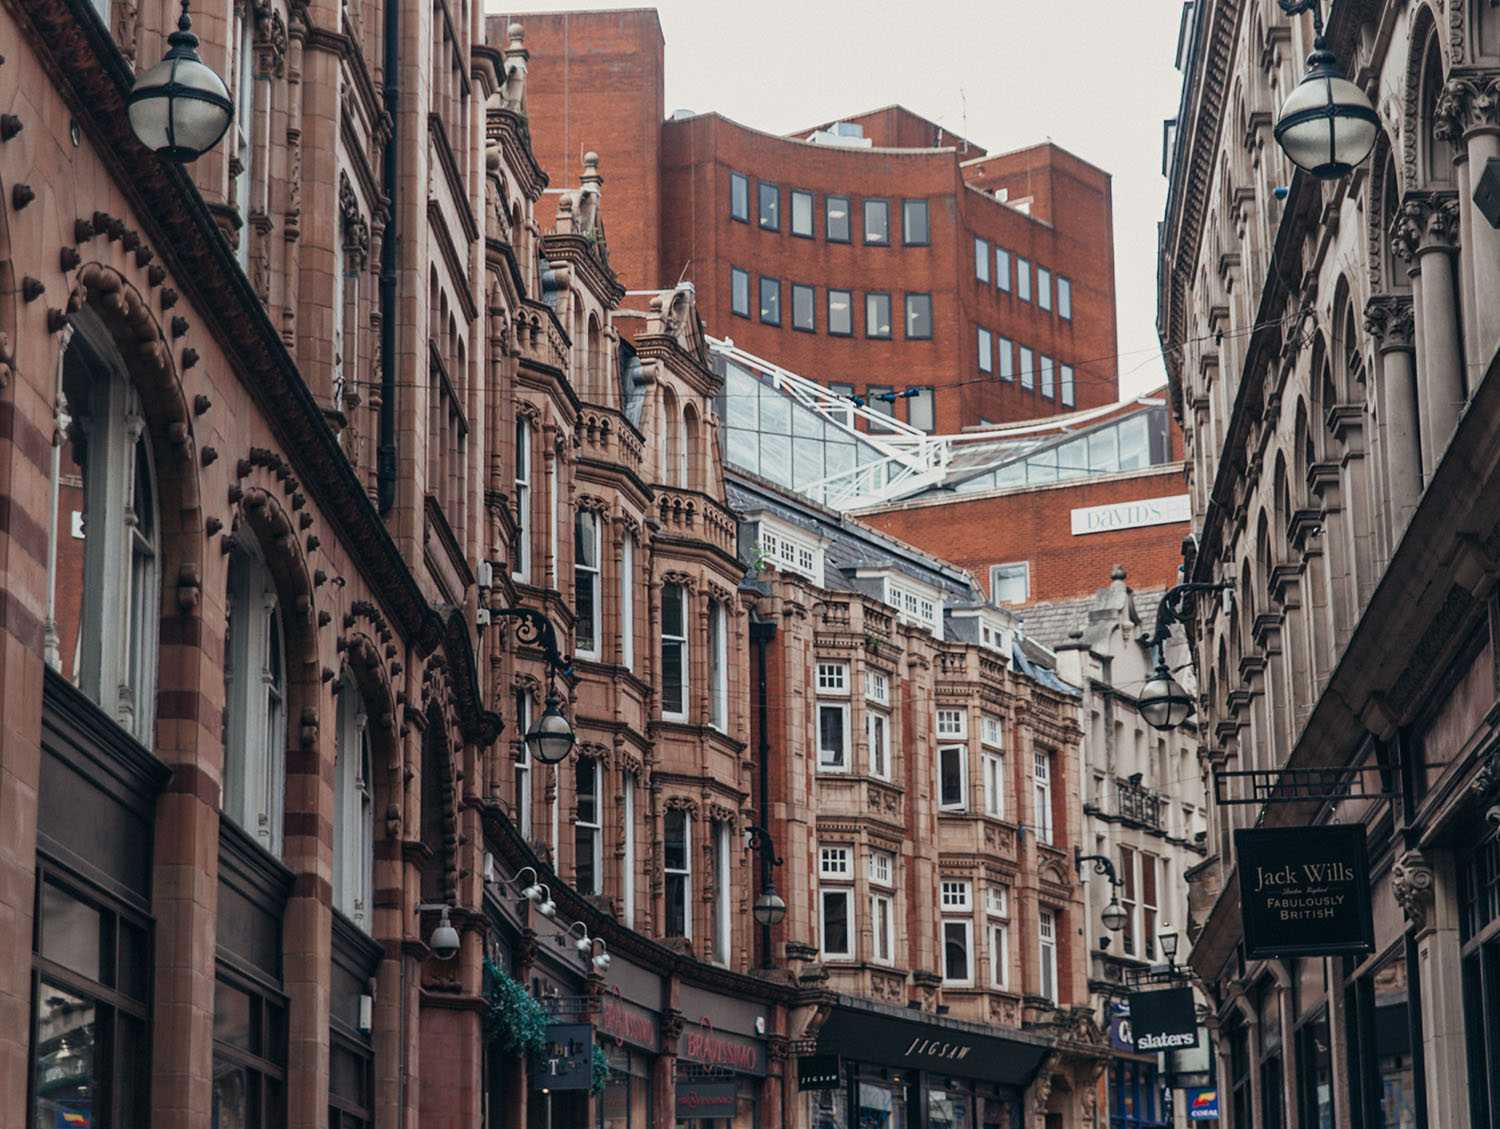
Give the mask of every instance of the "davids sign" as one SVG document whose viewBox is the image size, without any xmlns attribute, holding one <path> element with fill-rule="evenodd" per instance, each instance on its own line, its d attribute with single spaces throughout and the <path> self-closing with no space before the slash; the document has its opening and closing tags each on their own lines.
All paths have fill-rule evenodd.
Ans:
<svg viewBox="0 0 1500 1129">
<path fill-rule="evenodd" d="M 1187 987 L 1131 993 L 1129 1000 L 1130 1031 L 1136 1052 L 1163 1051 L 1194 1046 L 1197 1042 L 1198 1030 L 1192 989 Z"/>
<path fill-rule="evenodd" d="M 1372 952 L 1373 932 L 1365 832 L 1361 825 L 1237 830 L 1235 836 L 1246 956 L 1253 959 Z"/>
</svg>

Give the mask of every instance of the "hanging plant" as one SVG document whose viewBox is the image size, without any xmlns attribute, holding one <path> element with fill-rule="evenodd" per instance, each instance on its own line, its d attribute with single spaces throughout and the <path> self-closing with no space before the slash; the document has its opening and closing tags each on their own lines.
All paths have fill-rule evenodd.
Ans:
<svg viewBox="0 0 1500 1129">
<path fill-rule="evenodd" d="M 545 1053 L 546 1045 L 545 1031 L 552 1019 L 538 1001 L 529 994 L 523 985 L 507 976 L 494 962 L 486 960 L 483 967 L 486 980 L 486 997 L 488 1005 L 484 1018 L 484 1037 L 486 1042 L 499 1042 L 502 1048 L 515 1054 L 528 1054 L 538 1058 Z"/>
<path fill-rule="evenodd" d="M 596 1042 L 593 1046 L 592 1054 L 591 1091 L 595 1093 L 602 1092 L 609 1078 L 610 1068 L 607 1056 L 602 1046 Z"/>
</svg>

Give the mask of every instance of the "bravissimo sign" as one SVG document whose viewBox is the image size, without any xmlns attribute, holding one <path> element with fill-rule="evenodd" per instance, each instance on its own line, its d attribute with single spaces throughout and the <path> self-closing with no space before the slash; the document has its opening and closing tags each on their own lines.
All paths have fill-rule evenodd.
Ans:
<svg viewBox="0 0 1500 1129">
<path fill-rule="evenodd" d="M 1373 928 L 1365 831 L 1362 825 L 1237 830 L 1235 836 L 1246 957 L 1251 959 L 1365 953 L 1373 950 Z"/>
</svg>

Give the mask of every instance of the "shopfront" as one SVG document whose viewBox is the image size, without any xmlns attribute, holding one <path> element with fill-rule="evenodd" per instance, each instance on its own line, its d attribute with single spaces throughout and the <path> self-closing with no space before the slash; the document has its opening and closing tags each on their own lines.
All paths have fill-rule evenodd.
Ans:
<svg viewBox="0 0 1500 1129">
<path fill-rule="evenodd" d="M 617 984 L 601 1001 L 596 1027 L 598 1043 L 603 1049 L 609 1065 L 609 1075 L 597 1105 L 596 1126 L 600 1129 L 649 1129 L 653 1124 L 652 1077 L 660 1046 L 660 1029 L 657 1017 L 653 1012 L 627 999 Z"/>
<path fill-rule="evenodd" d="M 843 997 L 820 1030 L 817 1048 L 821 1068 L 813 1078 L 800 1074 L 802 1116 L 809 1129 L 1022 1129 L 1025 1093 L 1050 1047 L 1048 1040 L 1022 1032 L 1008 1032 L 1004 1038 L 992 1033 L 997 1029 L 960 1021 L 936 1021 L 927 1013 L 902 1014 L 900 1010 Z M 837 1059 L 836 1069 L 823 1065 Z"/>
<path fill-rule="evenodd" d="M 763 1082 L 768 1075 L 766 1049 L 763 1040 L 717 1027 L 711 1012 L 705 1012 L 697 1022 L 686 1021 L 678 1041 L 675 1090 L 675 1122 L 679 1129 L 760 1129 Z M 720 1000 L 718 1011 L 740 1012 L 745 1009 L 732 1001 Z"/>
</svg>

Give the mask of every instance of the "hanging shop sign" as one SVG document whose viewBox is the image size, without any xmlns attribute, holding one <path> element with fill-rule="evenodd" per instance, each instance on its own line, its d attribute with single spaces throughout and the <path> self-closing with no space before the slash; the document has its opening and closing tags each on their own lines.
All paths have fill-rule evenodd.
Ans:
<svg viewBox="0 0 1500 1129">
<path fill-rule="evenodd" d="M 710 1119 L 735 1119 L 737 1109 L 738 1083 L 734 1080 L 698 1078 L 677 1080 L 675 1092 L 676 1121 Z"/>
<path fill-rule="evenodd" d="M 1192 988 L 1184 986 L 1129 994 L 1129 1028 L 1135 1050 L 1139 1052 L 1163 1051 L 1194 1046 L 1198 1038 L 1198 1029 Z"/>
<path fill-rule="evenodd" d="M 1250 959 L 1367 953 L 1373 950 L 1373 930 L 1365 830 L 1360 824 L 1327 826 L 1237 830 L 1235 836 L 1246 957 Z"/>
<path fill-rule="evenodd" d="M 1129 1005 L 1124 1004 L 1114 1004 L 1111 1008 L 1111 1015 L 1108 1036 L 1111 1049 L 1129 1051 L 1134 1051 Z"/>
<path fill-rule="evenodd" d="M 838 1090 L 841 1084 L 841 1061 L 839 1055 L 821 1055 L 799 1056 L 798 1061 L 798 1090 Z"/>
<path fill-rule="evenodd" d="M 1188 1113 L 1189 1120 L 1216 1120 L 1219 1116 L 1218 1094 L 1216 1088 L 1194 1088 L 1187 1091 Z"/>
<path fill-rule="evenodd" d="M 552 1024 L 545 1028 L 545 1051 L 536 1061 L 533 1082 L 536 1089 L 556 1091 L 589 1090 L 592 1079 L 593 1029 L 589 1024 Z"/>
</svg>

